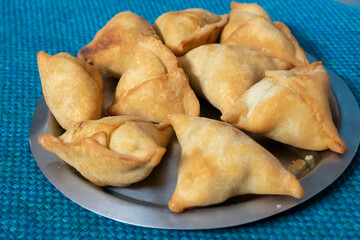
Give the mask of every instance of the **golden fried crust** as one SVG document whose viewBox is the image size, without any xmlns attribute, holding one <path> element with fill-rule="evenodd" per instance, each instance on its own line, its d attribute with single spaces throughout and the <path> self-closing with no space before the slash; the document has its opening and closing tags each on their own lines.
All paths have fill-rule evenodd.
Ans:
<svg viewBox="0 0 360 240">
<path fill-rule="evenodd" d="M 297 64 L 292 64 L 295 66 L 304 66 L 309 64 L 308 60 L 304 51 L 300 46 L 288 27 L 283 23 L 279 21 L 275 21 L 274 23 L 273 21 L 274 26 L 280 30 L 287 38 L 292 44 L 293 47 L 295 51 L 294 59 L 292 60 L 290 60 L 291 58 L 289 57 L 289 62 L 293 61 Z"/>
<path fill-rule="evenodd" d="M 190 9 L 179 11 L 167 12 L 160 16 L 154 23 L 154 27 L 165 44 L 175 55 L 180 56 L 184 55 L 187 52 L 192 49 L 205 44 L 213 43 L 217 40 L 222 29 L 228 21 L 228 14 L 224 15 L 217 15 L 203 9 L 195 8 L 197 9 Z"/>
<path fill-rule="evenodd" d="M 47 104 L 52 113 L 61 126 L 65 129 L 69 129 L 77 123 L 81 121 L 100 118 L 102 113 L 103 101 L 102 95 L 103 87 L 103 81 L 99 70 L 80 59 L 78 59 L 66 53 L 60 53 L 53 56 L 48 54 L 41 50 L 37 56 L 39 71 L 43 93 Z"/>
<path fill-rule="evenodd" d="M 182 154 L 178 170 L 178 177 L 177 184 L 172 197 L 168 205 L 170 209 L 175 212 L 181 212 L 190 207 L 199 206 L 206 206 L 220 203 L 233 196 L 248 194 L 274 194 L 289 195 L 298 198 L 303 197 L 303 190 L 300 184 L 292 174 L 285 170 L 279 161 L 265 149 L 239 130 L 226 123 L 210 119 L 180 115 L 170 115 L 169 119 L 174 128 L 182 149 Z"/>
<path fill-rule="evenodd" d="M 252 4 L 240 3 L 235 2 L 231 2 L 231 13 L 229 16 L 229 21 L 225 26 L 221 34 L 221 37 L 220 42 L 222 43 L 227 38 L 242 24 L 251 18 L 255 16 L 259 16 L 263 17 L 269 21 L 271 21 L 270 17 L 268 15 L 264 9 L 256 3 Z"/>
<path fill-rule="evenodd" d="M 229 22 L 225 27 L 221 37 L 221 43 L 236 45 L 262 52 L 270 57 L 277 58 L 290 63 L 294 66 L 302 66 L 308 64 L 308 61 L 304 52 L 286 25 L 280 22 L 272 22 L 268 15 L 263 13 L 265 12 L 260 6 L 245 4 L 245 6 L 240 6 L 244 4 L 232 3 L 232 9 Z"/>
<path fill-rule="evenodd" d="M 321 150 L 330 149 L 339 153 L 345 153 L 347 150 L 346 144 L 342 141 L 332 120 L 328 99 L 330 87 L 329 77 L 323 67 L 321 62 L 317 62 L 303 67 L 297 67 L 287 71 L 268 71 L 265 73 L 266 77 L 246 91 L 229 113 L 223 115 L 221 119 L 228 122 L 241 129 L 262 134 L 275 140 L 301 148 L 311 150 Z"/>
<path fill-rule="evenodd" d="M 129 66 L 135 46 L 138 40 L 137 38 L 142 35 L 149 36 L 159 39 L 153 27 L 143 18 L 130 11 L 126 11 L 120 13 L 115 16 L 97 33 L 92 41 L 81 49 L 78 54 L 78 57 L 96 66 L 104 72 L 115 77 L 120 77 L 121 75 Z"/>
<path fill-rule="evenodd" d="M 223 113 L 229 112 L 240 96 L 254 84 L 263 78 L 266 70 L 288 69 L 290 65 L 276 59 L 271 58 L 261 53 L 233 45 L 221 44 L 208 44 L 196 48 L 190 51 L 182 57 L 178 58 L 189 78 L 191 86 L 197 94 L 206 98 L 209 102 Z"/>
<path fill-rule="evenodd" d="M 57 138 L 50 135 L 39 136 L 38 141 L 46 150 L 53 152 L 70 165 L 76 169 L 86 178 L 95 184 L 102 186 L 125 186 L 139 181 L 147 177 L 155 166 L 157 166 L 166 150 L 165 148 L 172 134 L 172 128 L 167 124 L 153 124 L 135 117 L 119 116 L 117 117 L 109 117 L 94 121 L 85 121 L 70 129 L 61 136 Z"/>
<path fill-rule="evenodd" d="M 181 66 L 172 52 L 159 40 L 149 37 L 141 37 L 137 46 L 131 67 L 124 73 L 118 84 L 112 105 L 107 108 L 110 115 L 136 115 L 153 122 L 168 122 L 167 115 L 173 113 L 181 113 L 195 116 L 199 116 L 200 112 L 200 106 L 195 94 L 190 87 L 188 80 Z"/>
</svg>

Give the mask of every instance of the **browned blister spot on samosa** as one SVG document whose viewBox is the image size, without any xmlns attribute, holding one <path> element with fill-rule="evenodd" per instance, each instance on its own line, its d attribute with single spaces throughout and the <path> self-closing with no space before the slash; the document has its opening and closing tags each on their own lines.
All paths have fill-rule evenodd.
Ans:
<svg viewBox="0 0 360 240">
<path fill-rule="evenodd" d="M 143 18 L 129 11 L 119 13 L 115 16 L 100 30 L 96 34 L 93 40 L 88 45 L 83 47 L 79 52 L 78 57 L 96 66 L 104 72 L 115 77 L 120 77 L 123 72 L 129 67 L 129 62 L 131 61 L 135 45 L 137 44 L 139 36 L 149 36 L 158 39 L 158 37 L 153 27 Z"/>
</svg>

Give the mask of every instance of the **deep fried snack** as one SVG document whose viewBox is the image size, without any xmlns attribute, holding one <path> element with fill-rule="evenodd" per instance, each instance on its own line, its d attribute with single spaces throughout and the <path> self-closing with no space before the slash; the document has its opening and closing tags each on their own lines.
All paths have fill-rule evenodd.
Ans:
<svg viewBox="0 0 360 240">
<path fill-rule="evenodd" d="M 82 122 L 67 131 L 61 136 L 57 138 L 50 135 L 39 136 L 38 141 L 46 150 L 53 152 L 70 165 L 76 169 L 86 178 L 95 184 L 101 186 L 115 186 L 122 187 L 140 181 L 148 176 L 152 170 L 160 161 L 166 150 L 165 148 L 170 139 L 172 132 L 171 126 L 167 124 L 153 124 L 135 117 L 122 116 L 104 118 L 100 120 L 91 120 Z"/>
<path fill-rule="evenodd" d="M 159 122 L 168 122 L 167 115 L 173 113 L 181 113 L 195 116 L 199 116 L 200 112 L 200 106 L 195 94 L 190 87 L 187 77 L 175 56 L 161 41 L 151 37 L 140 37 L 130 67 L 123 75 L 118 84 L 112 105 L 107 108 L 110 115 L 131 115 L 138 116 L 150 121 Z"/>
<path fill-rule="evenodd" d="M 321 62 L 317 62 L 306 66 L 294 68 L 288 71 L 268 71 L 265 73 L 266 77 L 246 91 L 230 112 L 222 116 L 221 119 L 228 122 L 241 129 L 261 134 L 268 137 L 286 144 L 305 149 L 318 151 L 330 148 L 333 151 L 340 153 L 345 153 L 347 149 L 346 145 L 340 137 L 332 119 L 328 98 L 330 89 L 330 80 L 328 75 Z"/>
<path fill-rule="evenodd" d="M 187 208 L 197 206 L 206 206 L 220 203 L 233 196 L 248 194 L 272 194 L 289 195 L 298 198 L 303 197 L 303 190 L 297 179 L 283 167 L 279 161 L 265 149 L 239 130 L 226 123 L 210 119 L 180 115 L 170 115 L 169 119 L 174 128 L 182 149 L 182 154 L 179 166 L 177 184 L 171 200 L 168 205 L 170 209 L 175 212 L 181 212 Z"/>
<path fill-rule="evenodd" d="M 201 46 L 190 51 L 182 57 L 178 58 L 182 65 L 186 73 L 189 77 L 190 85 L 198 95 L 206 98 L 211 104 L 217 108 L 224 114 L 231 110 L 232 107 L 241 95 L 254 84 L 263 78 L 266 70 L 286 69 L 292 66 L 282 61 L 268 57 L 262 53 L 232 45 L 220 44 L 209 44 Z"/>
<path fill-rule="evenodd" d="M 281 22 L 272 22 L 270 18 L 264 10 L 258 4 L 249 4 L 232 2 L 229 23 L 224 28 L 221 38 L 221 43 L 236 45 L 258 51 L 263 53 L 270 57 L 277 58 L 292 64 L 294 66 L 302 66 L 309 63 L 303 50 L 299 45 L 297 41 L 285 24 Z"/>
<path fill-rule="evenodd" d="M 74 57 L 66 53 L 60 53 L 52 56 L 40 50 L 37 57 L 42 89 L 46 102 L 50 110 L 58 122 L 64 129 L 68 129 L 81 121 L 98 119 L 102 116 L 103 98 L 103 82 L 101 74 L 99 70 L 80 59 Z"/>
<path fill-rule="evenodd" d="M 120 77 L 123 72 L 128 68 L 132 58 L 135 46 L 138 40 L 138 37 L 143 35 L 158 38 L 154 29 L 149 22 L 143 18 L 130 11 L 126 11 L 120 13 L 115 16 L 100 30 L 96 34 L 93 40 L 79 51 L 78 57 L 96 66 L 104 72 L 115 77 Z"/>
<path fill-rule="evenodd" d="M 181 56 L 190 50 L 201 45 L 215 42 L 219 37 L 220 32 L 228 21 L 228 14 L 224 15 L 218 15 L 203 9 L 198 8 L 188 9 L 181 11 L 174 11 L 165 13 L 156 19 L 154 27 L 166 46 L 177 56 Z"/>
</svg>

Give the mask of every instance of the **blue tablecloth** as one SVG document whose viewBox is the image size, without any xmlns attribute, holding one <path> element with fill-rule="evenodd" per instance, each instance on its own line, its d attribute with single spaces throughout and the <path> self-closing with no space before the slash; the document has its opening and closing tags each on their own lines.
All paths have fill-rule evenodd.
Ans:
<svg viewBox="0 0 360 240">
<path fill-rule="evenodd" d="M 344 174 L 329 187 L 307 202 L 289 211 L 270 218 L 242 226 L 215 230 L 197 231 L 175 231 L 150 229 L 123 224 L 98 215 L 79 206 L 61 194 L 42 174 L 36 164 L 29 147 L 28 138 L 33 112 L 41 93 L 41 87 L 37 69 L 36 54 L 40 49 L 52 54 L 65 51 L 75 56 L 79 49 L 90 41 L 94 35 L 112 16 L 121 11 L 130 10 L 142 16 L 152 23 L 161 14 L 167 11 L 198 7 L 220 14 L 229 13 L 231 2 L 219 0 L 179 1 L 148 1 L 142 0 L 130 1 L 73 1 L 69 0 L 55 1 L 38 0 L 24 1 L 17 0 L 9 1 L 1 0 L 0 15 L 0 67 L 1 85 L 0 104 L 1 111 L 0 118 L 0 194 L 0 239 L 12 238 L 49 239 L 57 238 L 84 239 L 116 238 L 129 239 L 137 237 L 148 239 L 240 239 L 251 239 L 255 238 L 272 239 L 284 238 L 293 239 L 338 237 L 344 239 L 360 238 L 360 156 L 359 152 Z M 281 20 L 289 26 L 303 48 L 341 76 L 349 86 L 359 103 L 360 97 L 360 10 L 327 0 L 279 0 L 269 1 L 258 0 L 257 3 L 264 7 L 273 20 Z"/>
</svg>

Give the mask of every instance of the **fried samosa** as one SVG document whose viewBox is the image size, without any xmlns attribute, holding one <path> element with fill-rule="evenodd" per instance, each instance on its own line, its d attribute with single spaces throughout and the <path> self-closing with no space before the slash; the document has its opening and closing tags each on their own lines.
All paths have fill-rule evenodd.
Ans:
<svg viewBox="0 0 360 240">
<path fill-rule="evenodd" d="M 222 29 L 228 21 L 228 14 L 224 15 L 218 15 L 203 9 L 197 8 L 192 9 L 188 9 L 181 11 L 174 11 L 165 13 L 159 17 L 158 17 L 153 26 L 165 44 L 175 55 L 180 56 L 184 55 L 185 53 L 194 48 L 204 44 L 213 43 L 218 39 Z"/>
<path fill-rule="evenodd" d="M 61 136 L 57 138 L 50 135 L 39 136 L 38 140 L 39 144 L 49 151 L 53 152 L 70 165 L 76 169 L 86 178 L 95 184 L 101 186 L 115 186 L 122 187 L 140 181 L 148 176 L 152 170 L 160 161 L 166 150 L 165 148 L 169 141 L 173 130 L 169 124 L 153 124 L 135 117 L 123 116 L 107 117 L 100 120 L 91 120 L 82 122 L 67 131 Z"/>
<path fill-rule="evenodd" d="M 135 45 L 137 44 L 138 36 L 144 35 L 153 37 L 159 39 L 154 29 L 149 22 L 143 18 L 130 11 L 126 11 L 118 14 L 111 19 L 101 30 L 97 32 L 93 40 L 79 51 L 78 57 L 96 66 L 105 73 L 119 78 L 124 71 L 128 68 L 131 61 Z"/>
<path fill-rule="evenodd" d="M 346 145 L 340 137 L 332 119 L 328 98 L 330 89 L 330 80 L 328 75 L 321 62 L 317 62 L 303 67 L 297 67 L 287 71 L 268 71 L 265 73 L 266 77 L 246 91 L 230 112 L 222 116 L 221 119 L 228 122 L 241 129 L 261 134 L 274 140 L 300 148 L 318 151 L 328 149 L 340 153 L 345 153 L 347 149 Z"/>
<path fill-rule="evenodd" d="M 303 190 L 297 179 L 282 166 L 279 160 L 241 131 L 226 123 L 210 119 L 180 115 L 170 115 L 169 119 L 175 131 L 181 146 L 182 154 L 178 170 L 178 178 L 176 187 L 172 197 L 168 205 L 170 209 L 175 212 L 181 212 L 187 208 L 197 206 L 206 206 L 220 203 L 231 197 L 246 194 L 272 194 L 289 195 L 300 199 L 303 195 Z"/>
<path fill-rule="evenodd" d="M 224 114 L 231 110 L 238 98 L 249 88 L 264 77 L 266 70 L 288 69 L 291 65 L 276 59 L 268 57 L 262 53 L 232 45 L 220 44 L 208 44 L 196 48 L 190 51 L 182 57 L 178 58 L 189 78 L 191 86 L 197 94 L 207 99 L 211 104 L 217 108 Z"/>
<path fill-rule="evenodd" d="M 103 82 L 101 74 L 99 70 L 80 59 L 74 57 L 67 53 L 60 53 L 52 56 L 41 50 L 37 56 L 38 65 L 41 81 L 42 89 L 46 103 L 57 121 L 64 129 L 68 129 L 80 122 L 86 120 L 93 120 L 98 119 L 102 116 L 103 98 Z"/>
<path fill-rule="evenodd" d="M 292 64 L 294 66 L 302 66 L 308 64 L 307 57 L 295 38 L 291 33 L 288 27 L 283 22 L 272 22 L 267 13 L 258 4 L 249 4 L 232 2 L 229 23 L 224 28 L 221 38 L 221 43 L 236 45 L 258 51 L 263 53 L 270 57 L 277 58 Z"/>
<path fill-rule="evenodd" d="M 197 98 L 190 86 L 187 77 L 175 56 L 161 41 L 151 37 L 140 37 L 132 62 L 129 68 L 123 75 L 120 80 L 116 89 L 114 100 L 112 105 L 107 108 L 110 115 L 131 115 L 138 116 L 150 121 L 157 122 L 168 122 L 167 115 L 173 113 L 181 113 L 195 116 L 199 116 L 200 112 L 200 106 Z"/>
</svg>

